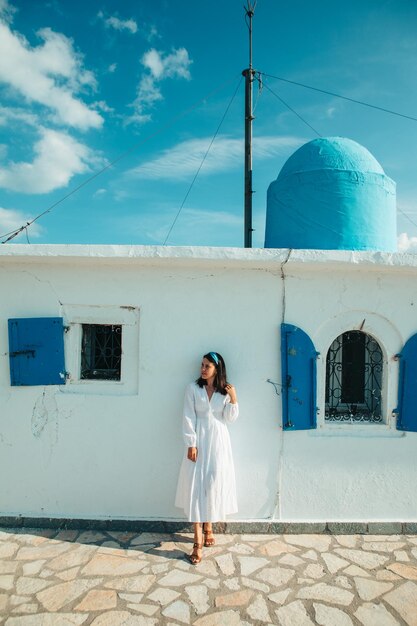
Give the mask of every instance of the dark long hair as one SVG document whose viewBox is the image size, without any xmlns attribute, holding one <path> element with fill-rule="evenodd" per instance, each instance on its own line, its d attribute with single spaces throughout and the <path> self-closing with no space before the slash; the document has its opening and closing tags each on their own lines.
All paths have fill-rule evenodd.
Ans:
<svg viewBox="0 0 417 626">
<path fill-rule="evenodd" d="M 224 387 L 228 384 L 227 379 L 226 367 L 225 362 L 223 358 L 220 353 L 215 352 L 211 352 L 204 355 L 203 357 L 215 365 L 216 369 L 216 374 L 213 385 L 215 391 L 220 393 L 223 395 L 227 395 L 227 392 Z M 200 377 L 195 381 L 202 389 L 207 383 L 207 381 Z M 218 362 L 217 362 L 213 355 L 217 357 Z"/>
</svg>

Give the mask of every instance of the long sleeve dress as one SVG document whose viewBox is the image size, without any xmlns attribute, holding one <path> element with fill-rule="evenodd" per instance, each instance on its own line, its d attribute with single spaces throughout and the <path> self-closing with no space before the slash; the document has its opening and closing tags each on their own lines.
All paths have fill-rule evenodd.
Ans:
<svg viewBox="0 0 417 626">
<path fill-rule="evenodd" d="M 201 388 L 195 383 L 191 383 L 186 390 L 184 403 L 183 424 L 183 434 L 185 446 L 185 453 L 180 470 L 175 501 L 176 506 L 183 509 L 190 522 L 212 522 L 223 521 L 227 514 L 237 513 L 237 503 L 234 466 L 230 439 L 227 423 L 235 421 L 238 416 L 238 405 L 230 403 L 230 396 L 214 392 L 210 402 L 205 387 Z M 197 462 L 188 461 L 187 452 L 189 447 L 198 447 Z"/>
</svg>

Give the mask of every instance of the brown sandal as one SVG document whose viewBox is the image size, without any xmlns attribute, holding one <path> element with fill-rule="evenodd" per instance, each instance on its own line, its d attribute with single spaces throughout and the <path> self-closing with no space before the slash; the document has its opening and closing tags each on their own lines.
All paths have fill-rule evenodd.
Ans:
<svg viewBox="0 0 417 626">
<path fill-rule="evenodd" d="M 210 547 L 215 545 L 215 539 L 213 535 L 213 531 L 212 529 L 208 530 L 204 530 L 204 524 L 203 526 L 204 542 L 204 546 L 206 547 Z"/>
<path fill-rule="evenodd" d="M 202 556 L 197 555 L 197 550 L 202 550 L 203 546 L 203 544 L 199 543 L 194 543 L 193 546 L 193 550 L 192 554 L 188 556 L 188 558 L 191 563 L 191 564 L 196 565 L 201 562 L 202 558 Z"/>
</svg>

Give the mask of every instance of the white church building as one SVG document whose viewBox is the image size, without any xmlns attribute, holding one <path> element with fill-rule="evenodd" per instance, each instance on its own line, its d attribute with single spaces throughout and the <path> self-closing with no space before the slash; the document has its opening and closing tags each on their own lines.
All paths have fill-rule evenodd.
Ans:
<svg viewBox="0 0 417 626">
<path fill-rule="evenodd" d="M 10 245 L 0 246 L 0 482 L 0 523 L 50 524 L 91 522 L 97 524 L 132 525 L 183 522 L 182 512 L 174 506 L 176 482 L 183 451 L 181 428 L 183 394 L 187 384 L 198 376 L 202 354 L 212 350 L 222 353 L 239 397 L 240 417 L 230 428 L 237 480 L 239 512 L 227 522 L 236 529 L 239 524 L 256 529 L 336 529 L 417 531 L 417 256 L 396 253 L 395 185 L 367 149 L 347 139 L 327 138 L 306 143 L 289 158 L 268 192 L 265 249 L 142 246 Z"/>
</svg>

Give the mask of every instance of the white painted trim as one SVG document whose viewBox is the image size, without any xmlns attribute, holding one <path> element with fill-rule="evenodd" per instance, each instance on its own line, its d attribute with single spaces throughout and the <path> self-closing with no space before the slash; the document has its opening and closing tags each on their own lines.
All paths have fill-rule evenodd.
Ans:
<svg viewBox="0 0 417 626">
<path fill-rule="evenodd" d="M 130 262 L 150 262 L 158 264 L 168 261 L 178 263 L 212 263 L 227 262 L 228 266 L 234 263 L 259 267 L 277 266 L 283 263 L 287 258 L 289 250 L 285 249 L 204 247 L 191 246 L 185 247 L 126 245 L 43 244 L 13 244 L 0 247 L 0 258 L 2 262 L 15 262 L 27 260 L 44 262 L 52 258 L 54 263 L 59 261 L 77 260 L 82 261 L 86 259 L 102 261 L 104 263 L 118 259 Z M 365 251 L 333 250 L 307 250 L 293 249 L 286 265 L 290 267 L 315 268 L 322 265 L 324 271 L 338 267 L 353 270 L 363 267 L 379 269 L 408 269 L 414 273 L 417 269 L 417 254 L 389 253 Z"/>
<path fill-rule="evenodd" d="M 62 304 L 61 313 L 64 319 L 64 324 L 68 329 L 64 336 L 65 358 L 68 379 L 66 385 L 60 390 L 64 393 L 75 393 L 93 395 L 138 395 L 139 347 L 139 308 L 130 306 L 118 306 L 80 305 Z M 81 324 L 107 324 L 122 325 L 122 348 L 121 381 L 85 380 L 80 380 L 81 358 Z"/>
<path fill-rule="evenodd" d="M 398 379 L 399 371 L 398 362 L 395 357 L 400 351 L 404 342 L 399 330 L 386 318 L 368 310 L 356 310 L 343 312 L 325 321 L 312 337 L 313 342 L 320 355 L 317 364 L 317 401 L 318 407 L 317 424 L 318 432 L 334 431 L 352 434 L 362 432 L 364 428 L 373 428 L 375 432 L 389 431 L 397 435 L 395 418 L 393 412 L 396 406 L 388 406 L 388 398 L 397 398 L 398 392 Z M 384 424 L 351 424 L 347 423 L 331 424 L 325 421 L 326 356 L 332 342 L 340 335 L 350 330 L 362 330 L 376 339 L 382 350 L 384 366 L 382 381 L 382 411 Z"/>
</svg>

